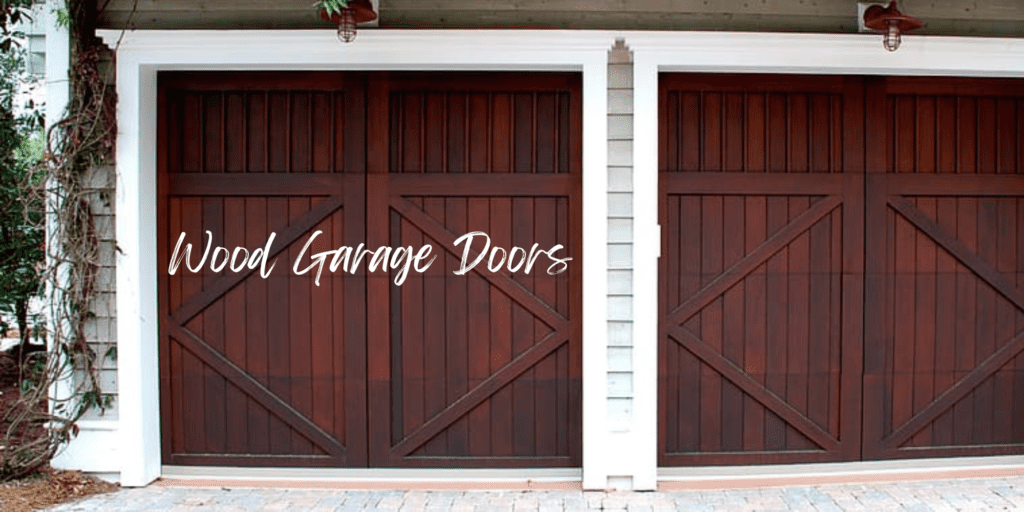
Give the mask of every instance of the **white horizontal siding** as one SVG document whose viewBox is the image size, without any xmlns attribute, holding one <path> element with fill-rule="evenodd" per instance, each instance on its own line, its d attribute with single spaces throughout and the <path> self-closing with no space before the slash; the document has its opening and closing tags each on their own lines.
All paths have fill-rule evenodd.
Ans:
<svg viewBox="0 0 1024 512">
<path fill-rule="evenodd" d="M 608 325 L 607 372 L 606 382 L 608 398 L 607 406 L 609 427 L 612 431 L 628 431 L 632 416 L 633 384 L 632 350 L 633 294 L 632 276 L 634 235 L 632 185 L 633 121 L 632 63 L 629 53 L 620 40 L 610 53 L 608 72 L 608 163 L 609 182 L 608 205 Z"/>
<path fill-rule="evenodd" d="M 93 316 L 86 321 L 83 327 L 83 333 L 90 348 L 96 355 L 100 388 L 103 393 L 114 395 L 113 406 L 102 413 L 96 409 L 88 411 L 83 419 L 101 421 L 116 421 L 118 417 L 116 353 L 111 350 L 116 344 L 117 317 L 116 304 L 116 265 L 115 219 L 112 203 L 114 191 L 114 170 L 108 166 L 100 166 L 84 179 L 93 216 L 93 224 L 98 242 L 98 266 L 95 284 L 97 292 L 90 303 L 90 311 Z"/>
<path fill-rule="evenodd" d="M 609 192 L 632 192 L 633 188 L 632 183 L 632 168 L 628 166 L 609 166 Z"/>
</svg>

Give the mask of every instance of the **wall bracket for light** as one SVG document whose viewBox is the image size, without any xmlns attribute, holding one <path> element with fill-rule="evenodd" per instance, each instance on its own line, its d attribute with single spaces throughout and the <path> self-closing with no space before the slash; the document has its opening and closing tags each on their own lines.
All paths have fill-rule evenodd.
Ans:
<svg viewBox="0 0 1024 512">
<path fill-rule="evenodd" d="M 872 5 L 865 10 L 863 16 L 864 27 L 874 30 L 884 32 L 883 45 L 888 51 L 894 51 L 899 48 L 902 34 L 923 27 L 924 23 L 920 19 L 904 14 L 898 10 L 896 0 L 891 0 L 888 6 Z"/>
<path fill-rule="evenodd" d="M 338 37 L 342 42 L 349 43 L 355 39 L 356 35 L 356 24 L 369 22 L 377 19 L 377 14 L 370 0 L 350 0 L 345 7 L 340 9 L 340 12 L 330 13 L 325 9 L 320 11 L 321 17 L 326 20 L 336 24 Z"/>
</svg>

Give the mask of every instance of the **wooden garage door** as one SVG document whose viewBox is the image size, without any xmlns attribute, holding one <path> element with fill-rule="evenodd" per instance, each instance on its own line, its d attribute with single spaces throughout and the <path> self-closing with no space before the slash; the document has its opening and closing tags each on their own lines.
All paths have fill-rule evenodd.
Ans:
<svg viewBox="0 0 1024 512">
<path fill-rule="evenodd" d="M 385 88 L 390 97 L 390 135 L 379 125 L 370 137 L 389 140 L 388 167 L 371 166 L 367 179 L 368 234 L 372 245 L 413 246 L 430 243 L 440 251 L 438 261 L 423 274 L 411 274 L 400 288 L 382 279 L 371 279 L 370 404 L 372 464 L 412 466 L 576 466 L 580 465 L 581 361 L 581 107 L 579 75 L 552 74 L 524 80 L 515 76 L 455 75 L 444 81 L 411 75 L 391 77 Z M 465 245 L 454 246 L 456 238 L 471 231 L 487 233 L 493 247 L 550 248 L 558 244 L 566 246 L 559 254 L 573 257 L 565 273 L 548 275 L 549 260 L 542 255 L 532 272 L 478 272 L 456 277 Z M 484 244 L 476 242 L 471 260 Z"/>
<path fill-rule="evenodd" d="M 580 79 L 573 75 L 281 73 L 161 74 L 159 136 L 161 375 L 163 454 L 166 464 L 277 466 L 562 466 L 579 464 L 580 422 Z M 411 272 L 402 286 L 394 285 L 395 272 L 324 271 L 318 287 L 312 274 L 296 275 L 291 267 L 315 231 L 321 231 L 304 256 L 342 246 L 432 246 L 439 259 L 423 274 Z M 565 273 L 549 277 L 544 255 L 531 273 L 487 270 L 485 263 L 464 276 L 453 275 L 462 252 L 452 244 L 457 237 L 474 230 L 485 231 L 499 248 L 565 245 L 559 256 L 573 258 Z M 269 260 L 277 263 L 267 279 L 256 269 L 191 272 L 182 264 L 174 276 L 167 273 L 170 255 L 182 232 L 201 254 L 209 230 L 214 246 L 262 248 L 273 233 Z"/>
<path fill-rule="evenodd" d="M 1023 81 L 950 79 L 892 78 L 869 83 L 868 114 L 880 121 L 876 131 L 869 131 L 869 159 L 867 221 L 867 302 L 865 361 L 865 458 L 922 457 L 1024 453 L 1024 227 L 1024 85 Z"/>
<path fill-rule="evenodd" d="M 667 75 L 662 78 L 660 205 L 663 230 L 660 365 L 660 460 L 663 465 L 731 464 L 1024 453 L 1024 373 L 1024 245 L 1024 85 L 1020 81 L 887 78 Z"/>
<path fill-rule="evenodd" d="M 859 450 L 859 380 L 849 377 L 859 375 L 861 286 L 856 277 L 862 266 L 862 161 L 856 158 L 861 119 L 857 114 L 859 83 L 838 77 L 663 75 L 661 85 L 660 216 L 663 232 L 660 287 L 660 462 L 664 465 L 731 464 L 835 460 L 853 457 Z"/>
</svg>

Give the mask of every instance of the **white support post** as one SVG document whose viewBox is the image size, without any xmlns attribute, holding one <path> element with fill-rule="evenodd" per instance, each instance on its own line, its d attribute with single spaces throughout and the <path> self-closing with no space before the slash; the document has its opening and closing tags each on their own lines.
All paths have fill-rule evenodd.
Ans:
<svg viewBox="0 0 1024 512">
<path fill-rule="evenodd" d="M 635 490 L 657 490 L 658 417 L 657 407 L 658 389 L 658 269 L 661 235 L 658 226 L 658 171 L 657 167 L 658 143 L 658 67 L 642 54 L 634 51 L 633 74 L 633 92 L 634 140 L 633 144 L 634 242 L 634 385 L 634 429 L 636 437 L 635 453 L 637 468 L 634 484 Z"/>
<path fill-rule="evenodd" d="M 600 57 L 584 64 L 583 96 L 584 109 L 583 130 L 584 145 L 583 180 L 583 227 L 584 281 L 583 314 L 585 319 L 583 329 L 583 485 L 587 489 L 604 489 L 614 461 L 609 455 L 607 439 L 607 388 L 606 384 L 607 354 L 607 224 L 607 115 L 607 48 Z"/>
</svg>

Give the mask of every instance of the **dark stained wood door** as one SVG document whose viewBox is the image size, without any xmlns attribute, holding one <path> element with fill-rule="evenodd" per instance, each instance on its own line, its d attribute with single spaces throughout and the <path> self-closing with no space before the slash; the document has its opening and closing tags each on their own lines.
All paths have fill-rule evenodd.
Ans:
<svg viewBox="0 0 1024 512">
<path fill-rule="evenodd" d="M 1007 454 L 1024 454 L 1024 381 L 1021 370 L 1024 352 L 1024 81 L 987 79 L 665 75 L 661 87 L 661 221 L 662 225 L 660 383 L 660 462 L 665 465 L 729 464 Z"/>
<path fill-rule="evenodd" d="M 315 466 L 571 466 L 580 464 L 581 131 L 579 77 L 569 74 L 180 73 L 160 75 L 159 180 L 162 434 L 164 463 L 186 465 Z M 309 247 L 311 253 L 364 243 L 370 248 L 431 245 L 439 258 L 424 275 L 411 271 L 403 285 L 395 286 L 393 271 L 324 272 L 317 287 L 312 274 L 295 275 L 292 266 L 304 244 L 316 230 L 323 232 Z M 459 235 L 478 230 L 490 234 L 492 246 L 548 249 L 562 243 L 561 257 L 573 257 L 567 272 L 552 276 L 545 272 L 550 262 L 542 255 L 532 272 L 489 272 L 484 265 L 464 276 L 454 275 L 461 252 L 452 244 Z M 214 246 L 261 248 L 275 235 L 268 260 L 277 264 L 266 280 L 258 267 L 236 273 L 229 270 L 192 272 L 182 263 L 174 276 L 166 270 L 181 232 L 193 246 L 193 265 L 205 248 L 207 230 Z"/>
<path fill-rule="evenodd" d="M 303 466 L 354 466 L 366 464 L 365 347 L 365 278 L 339 272 L 324 276 L 319 286 L 291 272 L 292 262 L 313 231 L 324 231 L 311 248 L 316 252 L 364 240 L 365 98 L 363 81 L 338 74 L 229 74 L 193 73 L 160 76 L 160 231 L 161 389 L 164 463 L 190 465 Z M 259 269 L 212 272 L 209 259 L 202 272 L 192 273 L 183 262 L 174 275 L 168 274 L 168 262 L 182 232 L 193 245 L 193 265 L 199 262 L 209 231 L 214 247 L 261 249 L 275 233 L 268 260 L 277 263 L 266 280 Z"/>
<path fill-rule="evenodd" d="M 661 75 L 660 208 L 663 253 L 660 260 L 659 433 L 661 465 L 738 464 L 844 460 L 859 457 L 860 356 L 861 344 L 863 190 L 859 108 L 861 91 L 858 80 L 831 77 L 714 75 Z"/>
<path fill-rule="evenodd" d="M 869 88 L 868 113 L 879 122 L 876 131 L 869 131 L 869 160 L 867 217 L 868 293 L 865 358 L 865 458 L 925 457 L 1024 453 L 1024 233 L 1024 82 L 1019 80 L 916 78 L 873 79 Z"/>
<path fill-rule="evenodd" d="M 402 287 L 389 284 L 395 274 L 376 276 L 368 282 L 372 310 L 370 318 L 370 404 L 370 440 L 373 466 L 524 467 L 580 465 L 581 418 L 581 113 L 580 80 L 577 74 L 518 75 L 468 74 L 448 75 L 442 80 L 425 74 L 390 75 L 370 82 L 371 98 L 388 95 L 390 111 L 370 117 L 389 121 L 370 130 L 371 139 L 386 142 L 389 156 L 373 162 L 368 175 L 368 233 L 373 245 L 410 246 L 433 245 L 439 258 L 425 273 L 410 274 Z M 488 234 L 492 248 L 548 249 L 561 244 L 557 257 L 572 257 L 565 272 L 549 276 L 550 259 L 541 255 L 532 270 L 491 272 L 483 262 L 463 277 L 453 273 L 460 268 L 465 245 L 454 245 L 456 238 L 473 231 Z M 469 261 L 475 260 L 484 243 L 476 240 Z M 515 252 L 519 265 L 523 252 Z"/>
</svg>

